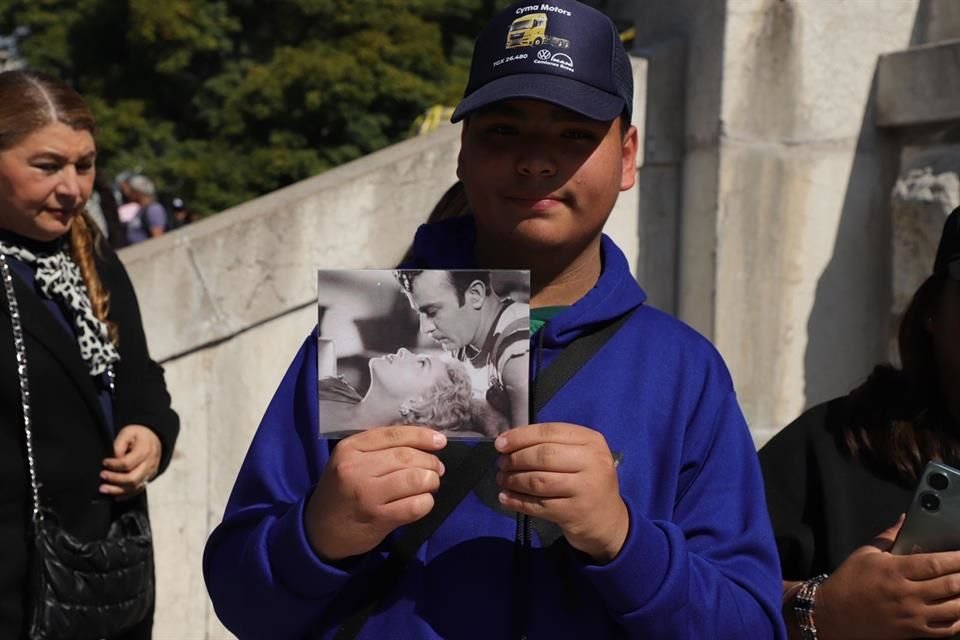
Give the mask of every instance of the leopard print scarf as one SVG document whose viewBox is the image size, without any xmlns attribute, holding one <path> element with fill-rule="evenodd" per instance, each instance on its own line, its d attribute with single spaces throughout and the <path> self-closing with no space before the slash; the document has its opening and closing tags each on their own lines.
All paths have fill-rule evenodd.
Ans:
<svg viewBox="0 0 960 640">
<path fill-rule="evenodd" d="M 98 376 L 108 371 L 113 363 L 120 360 L 119 354 L 109 338 L 107 326 L 94 315 L 86 288 L 83 282 L 80 270 L 64 250 L 45 255 L 38 255 L 24 248 L 0 242 L 0 253 L 9 255 L 25 263 L 36 266 L 36 280 L 45 296 L 51 299 L 60 299 L 72 313 L 82 358 L 87 363 L 91 376 Z"/>
</svg>

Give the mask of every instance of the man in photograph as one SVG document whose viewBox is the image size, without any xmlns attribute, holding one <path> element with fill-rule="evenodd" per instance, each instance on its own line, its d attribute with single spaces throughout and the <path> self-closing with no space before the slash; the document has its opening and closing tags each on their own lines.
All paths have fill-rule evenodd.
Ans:
<svg viewBox="0 0 960 640">
<path fill-rule="evenodd" d="M 487 402 L 507 417 L 512 427 L 529 423 L 528 409 L 529 305 L 497 296 L 493 290 L 489 271 L 431 271 L 403 270 L 397 272 L 397 278 L 418 317 L 421 333 L 428 335 L 450 353 L 483 375 Z"/>
</svg>

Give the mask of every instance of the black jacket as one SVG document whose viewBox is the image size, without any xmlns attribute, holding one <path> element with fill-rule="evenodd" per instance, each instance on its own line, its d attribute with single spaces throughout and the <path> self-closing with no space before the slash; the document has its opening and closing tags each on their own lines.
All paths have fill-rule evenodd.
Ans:
<svg viewBox="0 0 960 640">
<path fill-rule="evenodd" d="M 765 483 L 767 500 L 779 552 L 784 580 L 803 580 L 822 573 L 830 573 L 855 549 L 871 542 L 876 535 L 896 523 L 899 514 L 907 510 L 914 490 L 864 461 L 852 457 L 842 444 L 842 429 L 849 420 L 851 399 L 847 396 L 811 408 L 780 432 L 762 448 L 759 455 Z"/>
<path fill-rule="evenodd" d="M 43 305 L 39 297 L 14 272 L 14 281 L 26 346 L 33 424 L 33 436 L 42 503 L 52 505 L 66 528 L 84 540 L 105 536 L 111 516 L 127 509 L 147 510 L 145 493 L 128 502 L 117 502 L 98 493 L 103 459 L 112 455 L 112 434 L 104 418 L 93 381 L 76 343 Z M 24 621 L 31 504 L 23 422 L 10 315 L 4 289 L 0 286 L 0 639 L 25 637 Z M 135 293 L 125 269 L 112 251 L 104 246 L 102 259 L 97 257 L 97 269 L 106 290 L 110 293 L 110 319 L 118 325 L 120 361 L 116 368 L 116 390 L 113 402 L 114 423 L 118 429 L 128 424 L 142 424 L 154 430 L 162 442 L 161 472 L 168 465 L 179 428 L 179 418 L 171 408 L 161 367 L 149 358 Z M 149 638 L 152 620 L 147 620 L 130 638 Z"/>
</svg>

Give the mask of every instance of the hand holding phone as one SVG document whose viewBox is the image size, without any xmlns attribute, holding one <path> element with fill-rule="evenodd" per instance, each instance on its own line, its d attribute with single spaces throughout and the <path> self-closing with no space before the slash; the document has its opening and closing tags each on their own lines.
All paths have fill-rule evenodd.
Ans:
<svg viewBox="0 0 960 640">
<path fill-rule="evenodd" d="M 901 516 L 897 523 L 879 534 L 869 543 L 853 551 L 820 586 L 815 613 L 818 635 L 827 638 L 841 638 L 845 640 L 898 640 L 952 636 L 960 632 L 960 616 L 954 603 L 960 596 L 960 585 L 955 578 L 960 575 L 960 550 L 923 554 L 893 555 L 890 551 L 905 519 Z"/>
</svg>

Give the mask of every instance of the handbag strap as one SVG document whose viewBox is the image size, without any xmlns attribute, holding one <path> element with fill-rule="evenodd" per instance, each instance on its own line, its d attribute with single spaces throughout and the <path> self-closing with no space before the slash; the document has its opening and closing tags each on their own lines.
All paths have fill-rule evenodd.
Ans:
<svg viewBox="0 0 960 640">
<path fill-rule="evenodd" d="M 328 607 L 328 611 L 336 612 L 359 601 L 363 603 L 341 622 L 334 640 L 355 640 L 370 616 L 380 608 L 399 579 L 404 569 L 415 556 L 418 550 L 488 471 L 497 454 L 492 442 L 485 441 L 469 447 L 452 443 L 438 454 L 448 471 L 435 498 L 435 506 L 427 516 L 407 526 L 393 544 L 391 554 L 375 571 L 375 576 L 353 576 Z M 582 335 L 566 346 L 557 357 L 534 381 L 536 396 L 531 402 L 534 416 L 619 329 L 632 314 L 631 310 L 592 333 Z"/>
<path fill-rule="evenodd" d="M 32 522 L 37 523 L 42 519 L 39 498 L 39 484 L 37 478 L 36 465 L 33 446 L 32 427 L 32 418 L 28 380 L 26 351 L 18 303 L 16 298 L 11 271 L 5 255 L 0 253 L 0 277 L 2 277 L 13 333 L 22 410 L 28 463 L 28 470 L 31 487 L 32 509 Z"/>
</svg>

